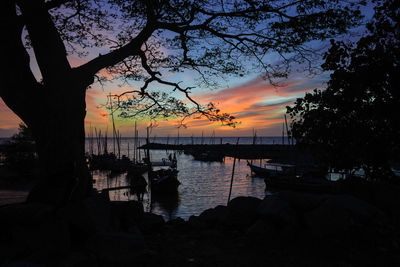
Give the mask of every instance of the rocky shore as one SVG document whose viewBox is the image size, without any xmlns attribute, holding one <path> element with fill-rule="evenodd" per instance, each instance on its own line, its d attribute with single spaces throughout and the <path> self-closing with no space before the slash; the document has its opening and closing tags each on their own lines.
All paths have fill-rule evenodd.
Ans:
<svg viewBox="0 0 400 267">
<path fill-rule="evenodd" d="M 239 197 L 234 199 L 226 206 L 219 206 L 204 211 L 198 216 L 193 216 L 187 221 L 180 218 L 166 222 L 161 216 L 144 212 L 142 204 L 134 201 L 124 202 L 111 202 L 105 196 L 94 194 L 85 200 L 82 205 L 65 207 L 57 210 L 49 206 L 33 203 L 16 204 L 0 207 L 1 226 L 0 231 L 0 264 L 24 266 L 400 266 L 400 234 L 394 214 L 354 196 L 346 194 L 312 194 L 292 192 L 288 191 L 265 197 L 263 200 L 251 197 Z"/>
</svg>

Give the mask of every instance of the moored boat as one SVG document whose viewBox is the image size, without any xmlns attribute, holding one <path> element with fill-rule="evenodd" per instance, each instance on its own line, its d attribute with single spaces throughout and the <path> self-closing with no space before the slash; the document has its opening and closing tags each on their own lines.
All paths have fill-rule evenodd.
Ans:
<svg viewBox="0 0 400 267">
<path fill-rule="evenodd" d="M 178 171 L 174 168 L 168 168 L 170 169 L 150 170 L 148 174 L 151 182 L 151 188 L 152 192 L 161 193 L 176 192 L 180 184 L 181 184 L 177 178 Z"/>
<path fill-rule="evenodd" d="M 252 173 L 259 177 L 265 178 L 263 177 L 279 176 L 283 175 L 292 174 L 294 171 L 294 165 L 284 164 L 266 164 L 265 167 L 260 167 L 253 164 L 248 161 L 247 160 L 247 164 L 250 168 Z"/>
</svg>

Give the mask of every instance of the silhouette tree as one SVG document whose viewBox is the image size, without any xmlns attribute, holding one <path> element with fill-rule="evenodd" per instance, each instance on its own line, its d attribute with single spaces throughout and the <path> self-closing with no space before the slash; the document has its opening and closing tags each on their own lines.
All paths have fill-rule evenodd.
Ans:
<svg viewBox="0 0 400 267">
<path fill-rule="evenodd" d="M 400 1 L 388 0 L 375 8 L 375 14 L 372 21 L 367 25 L 368 35 L 362 38 L 355 44 L 348 44 L 332 41 L 332 46 L 325 56 L 325 63 L 321 66 L 328 71 L 333 71 L 326 90 L 315 90 L 311 93 L 307 93 L 304 98 L 298 99 L 292 107 L 288 107 L 288 112 L 294 119 L 291 126 L 293 134 L 299 144 L 312 145 L 316 151 L 321 162 L 339 170 L 351 171 L 357 169 L 363 168 L 370 179 L 382 179 L 392 177 L 390 166 L 394 161 L 398 161 L 400 148 L 398 140 L 400 132 L 400 119 L 396 111 L 400 103 L 400 25 Z"/>
<path fill-rule="evenodd" d="M 8 168 L 15 170 L 21 173 L 30 172 L 34 168 L 36 163 L 35 150 L 35 146 L 31 131 L 22 123 L 20 122 L 18 132 L 12 136 L 10 140 L 6 141 L 3 145 L 4 146 L 5 164 Z"/>
<path fill-rule="evenodd" d="M 178 72 L 189 70 L 198 74 L 200 84 L 213 86 L 212 78 L 222 74 L 244 76 L 248 71 L 263 70 L 268 79 L 285 75 L 291 63 L 311 59 L 312 52 L 306 44 L 314 39 L 323 39 L 346 32 L 349 27 L 356 25 L 360 15 L 356 1 L 320 1 L 310 0 L 288 1 L 279 0 L 269 1 L 235 0 L 229 1 L 149 0 L 143 1 L 95 0 L 2 0 L 1 5 L 1 57 L 2 63 L 0 95 L 4 101 L 32 130 L 37 145 L 43 181 L 30 193 L 30 200 L 62 205 L 70 201 L 79 201 L 84 198 L 90 188 L 90 178 L 84 158 L 84 141 L 85 95 L 88 88 L 96 80 L 102 83 L 105 79 L 98 74 L 102 69 L 120 79 L 143 81 L 143 86 L 134 92 L 136 97 L 150 100 L 160 111 L 167 110 L 153 94 L 152 84 L 157 84 L 183 94 L 198 112 L 213 120 L 229 121 L 230 117 L 220 113 L 212 104 L 204 107 L 198 104 L 190 96 L 191 87 L 185 87 L 173 80 L 168 80 L 167 72 Z M 86 62 L 76 67 L 72 67 L 67 56 L 72 53 L 88 58 Z M 29 51 L 34 55 L 41 75 L 39 82 L 31 71 Z M 270 51 L 279 57 L 279 65 L 267 60 Z M 193 109 L 189 109 L 180 115 L 191 113 Z M 96 57 L 89 51 L 96 51 Z"/>
</svg>

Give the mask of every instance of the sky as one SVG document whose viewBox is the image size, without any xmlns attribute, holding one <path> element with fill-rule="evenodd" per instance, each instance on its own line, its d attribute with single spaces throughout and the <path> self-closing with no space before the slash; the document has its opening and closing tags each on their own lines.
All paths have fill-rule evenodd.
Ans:
<svg viewBox="0 0 400 267">
<path fill-rule="evenodd" d="M 214 90 L 199 88 L 193 92 L 193 98 L 203 105 L 213 101 L 222 112 L 227 112 L 234 116 L 239 123 L 235 128 L 224 126 L 217 123 L 212 123 L 205 119 L 199 119 L 191 118 L 184 122 L 187 127 L 179 127 L 179 136 L 199 136 L 203 135 L 208 136 L 212 135 L 219 136 L 251 136 L 255 130 L 258 136 L 280 136 L 282 132 L 282 126 L 287 106 L 293 104 L 296 98 L 303 97 L 305 93 L 315 89 L 324 87 L 329 78 L 329 74 L 323 73 L 313 76 L 308 75 L 303 72 L 294 72 L 289 75 L 288 79 L 282 81 L 279 86 L 274 86 L 262 78 L 262 73 L 229 80 L 221 80 L 221 86 Z M 112 127 L 111 118 L 103 106 L 109 93 L 121 92 L 139 88 L 139 83 L 121 86 L 109 82 L 105 87 L 95 84 L 87 91 L 86 99 L 87 105 L 87 115 L 85 121 L 85 125 L 87 133 L 95 128 L 103 132 L 107 130 L 110 136 Z M 4 103 L 0 97 L 0 137 L 8 137 L 17 132 L 18 125 L 21 121 Z M 158 121 L 152 129 L 152 136 L 177 136 L 179 120 L 169 120 L 167 121 Z M 116 118 L 115 123 L 122 136 L 133 136 L 135 120 Z M 147 120 L 138 120 L 139 134 L 144 137 L 146 127 L 151 123 Z M 33 53 L 31 53 L 31 69 L 39 81 L 40 77 Z M 69 60 L 72 67 L 77 66 L 83 63 L 82 59 L 70 55 Z M 190 74 L 185 73 L 175 78 L 190 83 L 193 78 Z M 368 8 L 367 12 L 370 17 L 372 8 Z"/>
<path fill-rule="evenodd" d="M 184 122 L 187 127 L 179 127 L 179 136 L 202 136 L 200 135 L 211 136 L 214 132 L 216 136 L 251 136 L 254 128 L 258 136 L 281 136 L 282 126 L 287 105 L 291 105 L 296 98 L 304 96 L 305 92 L 318 88 L 323 88 L 328 75 L 321 75 L 312 77 L 298 73 L 292 75 L 278 86 L 274 86 L 260 76 L 245 78 L 236 81 L 234 86 L 215 90 L 199 90 L 192 96 L 201 103 L 215 102 L 222 111 L 235 116 L 239 124 L 234 128 L 210 122 L 206 119 L 190 119 Z M 107 130 L 111 134 L 112 125 L 110 117 L 106 109 L 102 106 L 106 101 L 107 95 L 111 92 L 120 92 L 131 89 L 130 87 L 121 87 L 110 85 L 105 88 L 95 85 L 88 89 L 86 94 L 87 110 L 85 124 L 87 133 L 92 129 L 101 129 L 103 133 Z M 8 137 L 17 132 L 18 124 L 22 121 L 0 100 L 0 137 Z M 158 121 L 152 130 L 152 135 L 163 136 L 177 136 L 179 120 L 169 120 L 167 121 Z M 116 118 L 115 123 L 122 136 L 133 136 L 135 119 L 128 119 Z M 139 120 L 137 124 L 141 135 L 145 135 L 145 127 L 151 123 L 147 120 Z"/>
</svg>

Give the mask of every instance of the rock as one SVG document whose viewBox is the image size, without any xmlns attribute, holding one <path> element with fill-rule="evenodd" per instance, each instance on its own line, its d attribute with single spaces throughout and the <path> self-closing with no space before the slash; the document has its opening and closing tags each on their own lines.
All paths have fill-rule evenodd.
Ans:
<svg viewBox="0 0 400 267">
<path fill-rule="evenodd" d="M 144 247 L 144 240 L 142 235 L 138 234 L 115 232 L 111 232 L 107 233 L 98 233 L 90 238 L 86 243 L 85 247 L 90 253 L 95 254 L 97 259 L 101 261 L 103 266 L 109 266 L 115 264 L 131 263 L 131 264 L 135 262 L 138 254 L 140 254 Z"/>
<path fill-rule="evenodd" d="M 165 223 L 165 222 L 162 216 L 147 212 L 146 211 L 143 215 L 139 226 L 142 231 L 146 232 L 150 232 L 159 231 L 161 230 Z"/>
<path fill-rule="evenodd" d="M 189 220 L 188 221 L 189 226 L 194 229 L 200 230 L 202 229 L 206 229 L 207 227 L 206 223 L 200 220 L 198 216 L 190 216 Z"/>
<path fill-rule="evenodd" d="M 93 193 L 81 202 L 72 202 L 57 211 L 57 216 L 68 222 L 72 227 L 72 234 L 75 241 L 81 242 L 90 235 L 100 231 L 104 232 L 110 230 L 111 224 L 111 202 L 103 195 L 97 193 Z"/>
<path fill-rule="evenodd" d="M 88 214 L 89 219 L 92 223 L 96 231 L 105 231 L 109 230 L 111 219 L 111 202 L 102 195 L 95 193 L 90 196 L 83 201 L 84 206 Z"/>
<path fill-rule="evenodd" d="M 257 216 L 257 211 L 256 213 L 257 208 L 261 202 L 261 200 L 257 198 L 251 197 L 237 197 L 228 203 L 227 210 L 225 214 L 222 218 L 222 224 L 228 226 L 236 228 L 245 228 L 252 224 L 256 220 Z"/>
<path fill-rule="evenodd" d="M 257 214 L 262 218 L 270 220 L 278 225 L 285 224 L 290 224 L 294 225 L 298 223 L 297 215 L 293 208 L 282 198 L 278 195 L 271 195 L 273 196 L 268 196 L 264 198 L 264 199 L 257 208 Z"/>
<path fill-rule="evenodd" d="M 13 242 L 18 245 L 19 248 L 24 249 L 26 253 L 30 254 L 30 258 L 39 261 L 43 260 L 56 259 L 65 255 L 68 253 L 71 246 L 70 233 L 68 225 L 65 221 L 53 219 L 45 222 L 39 225 L 25 226 L 18 226 L 12 229 L 13 234 L 12 235 Z"/>
<path fill-rule="evenodd" d="M 217 207 L 203 211 L 199 216 L 199 220 L 209 225 L 214 225 L 223 219 L 227 211 L 227 207 L 226 206 L 218 205 Z"/>
<path fill-rule="evenodd" d="M 259 219 L 246 230 L 246 233 L 247 237 L 254 239 L 274 239 L 277 235 L 278 231 L 274 225 L 269 221 L 264 219 Z"/>
<path fill-rule="evenodd" d="M 221 254 L 223 252 L 218 247 L 213 244 L 207 244 L 207 245 L 200 247 L 198 253 L 203 257 L 215 257 Z"/>
<path fill-rule="evenodd" d="M 112 225 L 115 230 L 120 231 L 127 231 L 132 226 L 138 224 L 142 219 L 144 212 L 142 203 L 135 201 L 112 201 L 111 205 Z"/>
<path fill-rule="evenodd" d="M 262 201 L 261 199 L 253 197 L 239 197 L 232 199 L 228 204 L 228 209 L 242 212 L 255 212 L 257 208 L 260 204 Z"/>
<path fill-rule="evenodd" d="M 199 233 L 202 238 L 205 239 L 209 240 L 210 239 L 220 239 L 224 237 L 222 233 L 216 229 L 210 228 L 212 229 L 205 229 L 200 231 Z"/>
<path fill-rule="evenodd" d="M 289 204 L 296 212 L 300 214 L 309 211 L 318 207 L 321 203 L 323 201 L 326 199 L 326 195 L 315 194 L 298 192 L 290 191 L 284 191 L 279 193 L 279 198 L 283 200 Z"/>
<path fill-rule="evenodd" d="M 15 204 L 12 204 L 0 207 L 0 225 L 3 227 L 19 225 L 19 226 L 28 225 L 38 225 L 46 221 L 54 216 L 54 208 L 49 205 L 38 203 L 19 203 Z"/>
<path fill-rule="evenodd" d="M 373 223 L 375 217 L 381 214 L 378 210 L 367 203 L 352 196 L 341 195 L 337 196 L 330 196 L 317 208 L 304 214 L 304 220 L 305 224 L 314 236 L 321 237 L 345 234 L 350 228 L 359 224 L 366 224 Z"/>
<path fill-rule="evenodd" d="M 186 225 L 186 221 L 180 217 L 177 217 L 177 218 L 170 220 L 166 223 L 169 225 L 179 227 L 184 225 L 185 223 Z"/>
</svg>

